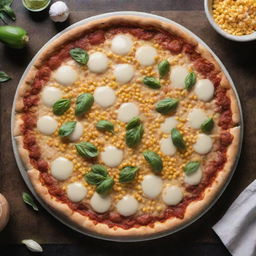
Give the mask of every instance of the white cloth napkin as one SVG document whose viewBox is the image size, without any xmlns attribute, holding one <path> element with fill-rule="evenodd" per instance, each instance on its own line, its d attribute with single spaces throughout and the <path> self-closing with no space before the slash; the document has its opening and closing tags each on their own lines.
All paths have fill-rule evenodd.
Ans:
<svg viewBox="0 0 256 256">
<path fill-rule="evenodd" d="M 256 256 L 256 179 L 245 189 L 233 203 L 226 213 L 218 223 L 213 226 L 213 230 L 215 231 L 229 251 L 233 256 Z"/>
</svg>

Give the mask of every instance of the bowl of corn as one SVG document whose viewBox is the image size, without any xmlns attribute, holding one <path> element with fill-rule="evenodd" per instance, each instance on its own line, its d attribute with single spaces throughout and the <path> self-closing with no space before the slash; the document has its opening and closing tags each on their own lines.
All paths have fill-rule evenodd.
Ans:
<svg viewBox="0 0 256 256">
<path fill-rule="evenodd" d="M 243 42 L 248 41 L 256 40 L 256 0 L 204 0 L 204 6 L 206 15 L 212 27 L 220 34 L 224 37 L 231 40 Z"/>
</svg>

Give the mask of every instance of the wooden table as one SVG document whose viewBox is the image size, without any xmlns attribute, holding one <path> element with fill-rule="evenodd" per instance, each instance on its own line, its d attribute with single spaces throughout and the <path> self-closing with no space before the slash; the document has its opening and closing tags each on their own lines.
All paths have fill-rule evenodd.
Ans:
<svg viewBox="0 0 256 256">
<path fill-rule="evenodd" d="M 256 98 L 255 79 L 256 67 L 255 63 L 256 57 L 256 43 L 239 43 L 226 40 L 215 32 L 209 24 L 204 13 L 202 0 L 163 0 L 159 1 L 137 0 L 124 1 L 118 0 L 73 0 L 67 1 L 71 10 L 71 16 L 68 22 L 61 24 L 54 24 L 49 18 L 47 12 L 38 15 L 27 12 L 23 7 L 20 1 L 15 0 L 13 6 L 18 18 L 15 24 L 27 29 L 30 36 L 29 46 L 23 50 L 13 50 L 0 45 L 0 70 L 4 70 L 12 76 L 12 81 L 0 85 L 1 119 L 1 152 L 0 190 L 9 200 L 11 207 L 11 218 L 7 227 L 0 235 L 0 248 L 11 248 L 8 244 L 18 244 L 23 239 L 32 238 L 43 244 L 79 244 L 81 247 L 59 247 L 49 246 L 47 250 L 64 250 L 68 256 L 71 248 L 77 252 L 82 248 L 86 248 L 87 255 L 120 254 L 139 254 L 143 253 L 154 254 L 163 254 L 176 252 L 176 255 L 184 255 L 188 252 L 196 252 L 192 255 L 229 255 L 211 228 L 223 215 L 233 201 L 239 194 L 255 177 L 256 163 L 254 159 L 256 140 Z M 167 17 L 187 27 L 206 42 L 221 59 L 232 77 L 237 88 L 241 101 L 244 115 L 245 135 L 242 154 L 235 174 L 229 186 L 214 207 L 203 217 L 188 228 L 174 235 L 154 241 L 134 244 L 119 244 L 102 241 L 79 235 L 58 222 L 41 207 L 39 212 L 35 212 L 25 205 L 21 198 L 21 193 L 27 189 L 16 166 L 11 144 L 10 123 L 12 102 L 18 82 L 27 65 L 38 50 L 54 35 L 68 25 L 93 15 L 107 12 L 120 10 L 143 11 Z M 27 252 L 22 248 L 18 246 L 12 248 L 16 252 Z"/>
</svg>

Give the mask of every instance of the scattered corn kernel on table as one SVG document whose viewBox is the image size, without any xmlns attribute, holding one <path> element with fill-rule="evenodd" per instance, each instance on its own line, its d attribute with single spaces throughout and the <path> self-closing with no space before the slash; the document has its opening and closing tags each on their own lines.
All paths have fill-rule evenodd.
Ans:
<svg viewBox="0 0 256 256">
<path fill-rule="evenodd" d="M 71 0 L 67 1 L 71 11 L 71 16 L 67 23 L 55 24 L 49 19 L 47 12 L 39 13 L 30 13 L 23 8 L 21 1 L 14 1 L 13 7 L 17 15 L 16 24 L 27 29 L 30 35 L 30 41 L 29 46 L 23 50 L 12 50 L 0 45 L 0 70 L 4 70 L 11 75 L 12 80 L 0 86 L 1 118 L 1 155 L 0 192 L 5 195 L 11 205 L 11 217 L 8 225 L 0 235 L 0 252 L 1 256 L 7 255 L 28 255 L 26 248 L 19 243 L 23 239 L 33 239 L 41 243 L 45 250 L 46 255 L 54 255 L 62 253 L 62 255 L 80 254 L 85 251 L 87 255 L 137 254 L 162 255 L 168 254 L 183 255 L 189 253 L 195 255 L 230 255 L 211 228 L 222 216 L 236 197 L 255 177 L 256 164 L 253 157 L 255 151 L 256 135 L 254 129 L 256 125 L 256 111 L 255 73 L 256 43 L 238 43 L 226 40 L 216 33 L 207 21 L 203 8 L 203 0 L 190 0 L 186 1 L 174 0 L 151 1 L 143 0 L 129 1 L 109 0 L 105 1 L 99 0 Z M 115 243 L 98 240 L 80 235 L 64 226 L 40 207 L 39 212 L 35 212 L 24 204 L 21 197 L 22 191 L 28 191 L 18 171 L 12 150 L 10 128 L 11 108 L 14 95 L 18 82 L 26 67 L 36 52 L 56 33 L 71 24 L 87 17 L 106 12 L 119 10 L 142 11 L 164 16 L 182 24 L 204 40 L 220 58 L 232 76 L 240 97 L 244 114 L 245 132 L 243 149 L 237 169 L 229 186 L 214 207 L 199 220 L 189 227 L 179 233 L 155 241 L 126 244 Z"/>
</svg>

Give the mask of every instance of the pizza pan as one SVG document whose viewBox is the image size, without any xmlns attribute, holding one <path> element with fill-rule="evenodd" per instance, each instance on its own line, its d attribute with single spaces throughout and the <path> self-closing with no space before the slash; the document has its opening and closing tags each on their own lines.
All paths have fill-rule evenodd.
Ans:
<svg viewBox="0 0 256 256">
<path fill-rule="evenodd" d="M 53 216 L 61 222 L 70 228 L 82 234 L 96 238 L 106 240 L 120 242 L 131 242 L 151 240 L 166 236 L 174 233 L 178 231 L 187 227 L 198 219 L 203 215 L 213 206 L 224 191 L 231 179 L 236 168 L 240 154 L 241 150 L 243 134 L 243 121 L 241 105 L 239 99 L 236 89 L 232 80 L 229 74 L 224 66 L 219 59 L 205 43 L 197 36 L 189 30 L 173 21 L 169 19 L 159 16 L 141 12 L 125 12 L 113 12 L 99 15 L 87 18 L 76 23 L 72 25 L 56 35 L 44 45 L 38 53 L 34 57 L 26 69 L 20 81 L 15 95 L 13 104 L 12 109 L 11 124 L 12 142 L 14 154 L 17 164 L 19 170 L 26 184 L 33 195 L 44 208 Z M 241 118 L 241 127 L 239 148 L 238 151 L 233 168 L 225 184 L 219 193 L 209 206 L 206 209 L 193 219 L 187 223 L 173 230 L 147 236 L 127 237 L 116 237 L 103 235 L 87 230 L 81 228 L 72 223 L 61 215 L 57 213 L 46 204 L 36 193 L 27 175 L 25 167 L 23 165 L 18 153 L 17 146 L 13 135 L 13 131 L 15 114 L 15 102 L 17 97 L 17 93 L 18 89 L 21 85 L 26 75 L 38 56 L 44 49 L 46 46 L 66 32 L 74 28 L 87 23 L 104 18 L 115 16 L 127 16 L 131 15 L 139 17 L 146 17 L 155 19 L 167 23 L 172 24 L 178 27 L 185 32 L 189 34 L 197 40 L 201 44 L 213 55 L 225 74 L 235 93 L 239 107 L 240 114 Z"/>
</svg>

